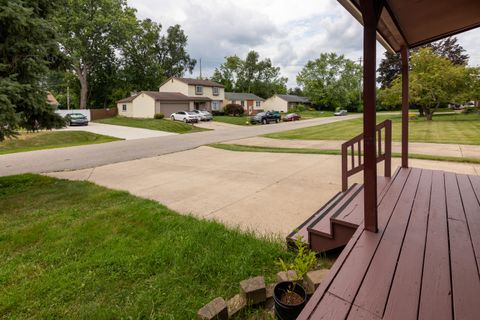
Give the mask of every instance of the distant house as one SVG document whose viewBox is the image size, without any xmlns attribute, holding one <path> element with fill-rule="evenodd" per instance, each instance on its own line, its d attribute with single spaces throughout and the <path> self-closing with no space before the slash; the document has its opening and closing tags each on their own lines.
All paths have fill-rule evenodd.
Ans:
<svg viewBox="0 0 480 320">
<path fill-rule="evenodd" d="M 142 91 L 124 99 L 117 101 L 118 114 L 125 117 L 142 118 L 153 118 L 155 113 L 162 113 L 168 118 L 173 113 L 184 110 L 190 110 L 190 106 L 193 102 L 191 98 L 183 94 L 175 92 Z"/>
<path fill-rule="evenodd" d="M 186 78 L 182 78 L 172 77 L 161 85 L 159 89 L 160 92 L 177 92 L 185 95 L 191 98 L 192 102 L 190 110 L 199 110 L 218 111 L 223 108 L 224 94 L 224 85 L 209 80 Z"/>
<path fill-rule="evenodd" d="M 153 118 L 155 113 L 163 113 L 167 118 L 173 113 L 180 111 L 205 110 L 211 111 L 221 109 L 223 104 L 224 96 L 224 89 L 223 85 L 207 80 L 171 77 L 159 87 L 159 91 L 144 91 L 134 94 L 129 97 L 117 101 L 118 114 L 122 116 L 138 118 Z"/>
<path fill-rule="evenodd" d="M 225 97 L 224 104 L 240 104 L 248 114 L 252 114 L 255 111 L 263 110 L 263 102 L 266 100 L 260 97 L 259 97 L 254 94 L 250 93 L 225 92 Z"/>
<path fill-rule="evenodd" d="M 292 108 L 300 104 L 309 105 L 311 104 L 311 101 L 306 97 L 299 96 L 293 95 L 276 94 L 268 99 L 264 102 L 264 109 L 271 111 L 288 112 Z"/>
<path fill-rule="evenodd" d="M 47 102 L 53 109 L 57 109 L 59 105 L 59 104 L 55 97 L 51 92 L 47 92 Z"/>
</svg>

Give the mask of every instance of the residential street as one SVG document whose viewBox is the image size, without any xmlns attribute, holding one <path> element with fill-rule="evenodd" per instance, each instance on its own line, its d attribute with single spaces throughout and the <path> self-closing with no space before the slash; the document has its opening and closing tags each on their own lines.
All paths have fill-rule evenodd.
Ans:
<svg viewBox="0 0 480 320">
<path fill-rule="evenodd" d="M 36 173 L 89 168 L 114 163 L 162 155 L 192 149 L 202 145 L 251 137 L 264 134 L 324 124 L 361 117 L 361 115 L 348 115 L 350 116 L 338 117 L 318 118 L 300 121 L 267 125 L 247 126 L 241 126 L 197 133 L 149 138 L 138 140 L 127 140 L 101 144 L 53 149 L 11 154 L 0 156 L 0 176 L 19 174 L 29 172 Z"/>
</svg>

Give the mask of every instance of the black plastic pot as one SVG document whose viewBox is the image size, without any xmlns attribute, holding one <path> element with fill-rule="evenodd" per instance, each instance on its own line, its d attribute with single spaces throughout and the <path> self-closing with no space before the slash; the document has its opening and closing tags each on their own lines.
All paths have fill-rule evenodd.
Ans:
<svg viewBox="0 0 480 320">
<path fill-rule="evenodd" d="M 307 299 L 307 295 L 305 289 L 301 285 L 292 283 L 291 281 L 279 282 L 274 288 L 273 295 L 275 306 L 275 312 L 278 319 L 283 320 L 295 320 L 303 309 L 306 304 Z M 288 305 L 281 302 L 281 298 L 286 291 L 292 290 L 301 296 L 303 300 L 301 303 L 294 305 Z"/>
</svg>

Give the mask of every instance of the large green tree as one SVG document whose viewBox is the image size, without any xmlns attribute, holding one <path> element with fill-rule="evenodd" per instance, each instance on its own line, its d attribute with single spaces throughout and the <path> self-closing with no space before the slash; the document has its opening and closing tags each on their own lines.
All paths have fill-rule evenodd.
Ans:
<svg viewBox="0 0 480 320">
<path fill-rule="evenodd" d="M 223 84 L 226 91 L 243 92 L 253 93 L 263 98 L 267 98 L 276 93 L 286 93 L 287 90 L 286 85 L 288 79 L 281 76 L 280 68 L 273 65 L 269 58 L 261 60 L 259 54 L 254 51 L 250 51 L 247 55 L 245 61 L 236 55 L 227 57 L 224 62 L 220 67 L 215 69 L 212 80 Z"/>
<path fill-rule="evenodd" d="M 314 103 L 329 109 L 343 108 L 352 110 L 356 110 L 360 105 L 360 88 L 362 73 L 361 67 L 353 61 L 335 53 L 322 53 L 318 59 L 308 61 L 297 76 L 297 82 L 303 89 L 304 94 Z"/>
<path fill-rule="evenodd" d="M 54 113 L 52 109 L 46 102 L 46 92 L 42 85 L 42 81 L 49 69 L 57 66 L 59 62 L 57 58 L 57 49 L 54 30 L 48 20 L 55 8 L 55 1 L 37 0 L 24 1 L 18 0 L 0 0 L 0 142 L 9 137 L 15 136 L 19 127 L 29 130 L 46 129 L 63 126 L 64 121 Z"/>
<path fill-rule="evenodd" d="M 411 69 L 409 76 L 409 89 L 410 101 L 423 109 L 427 120 L 432 120 L 434 113 L 441 104 L 445 104 L 453 102 L 459 102 L 471 93 L 472 89 L 470 85 L 474 73 L 462 64 L 458 65 L 453 64 L 450 60 L 435 53 L 429 48 L 422 48 L 413 54 L 410 61 Z M 379 90 L 379 100 L 385 106 L 401 104 L 401 76 L 394 79 L 390 87 Z"/>
<path fill-rule="evenodd" d="M 58 30 L 60 47 L 67 58 L 80 83 L 80 108 L 86 108 L 89 88 L 89 76 L 95 71 L 112 69 L 116 64 L 117 50 L 130 34 L 130 30 L 134 29 L 137 22 L 134 9 L 128 7 L 125 0 L 65 0 L 58 10 L 54 21 Z"/>
<path fill-rule="evenodd" d="M 411 50 L 411 55 L 422 48 L 430 48 L 435 53 L 449 60 L 456 65 L 467 65 L 469 57 L 465 52 L 465 50 L 461 45 L 457 43 L 457 38 L 453 37 L 449 37 Z M 377 80 L 380 84 L 382 88 L 389 87 L 394 79 L 401 73 L 401 58 L 399 53 L 392 53 L 387 51 L 379 66 L 378 71 L 379 75 Z"/>
</svg>

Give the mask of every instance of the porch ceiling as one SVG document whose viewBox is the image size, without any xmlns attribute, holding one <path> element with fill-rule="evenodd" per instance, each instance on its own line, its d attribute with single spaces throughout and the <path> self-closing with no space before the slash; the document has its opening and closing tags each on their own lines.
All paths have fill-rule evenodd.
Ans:
<svg viewBox="0 0 480 320">
<path fill-rule="evenodd" d="M 385 6 L 381 14 L 377 29 L 377 40 L 388 50 L 392 52 L 399 52 L 402 46 L 406 46 L 410 48 L 418 46 L 465 31 L 475 28 L 480 26 L 480 0 L 475 0 L 385 0 Z M 360 10 L 359 0 L 338 0 L 339 3 L 356 18 L 359 22 L 363 24 L 363 20 Z"/>
</svg>

